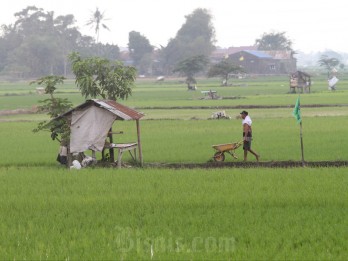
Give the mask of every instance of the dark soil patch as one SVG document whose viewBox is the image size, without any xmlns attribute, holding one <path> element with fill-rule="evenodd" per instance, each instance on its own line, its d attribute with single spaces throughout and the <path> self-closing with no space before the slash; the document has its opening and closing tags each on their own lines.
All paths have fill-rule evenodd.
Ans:
<svg viewBox="0 0 348 261">
<path fill-rule="evenodd" d="M 22 109 L 6 110 L 0 110 L 0 116 L 16 115 L 23 114 L 32 114 L 37 113 L 37 107 L 33 107 L 29 109 Z"/>
<path fill-rule="evenodd" d="M 288 168 L 307 167 L 311 167 L 315 168 L 322 167 L 348 167 L 348 161 L 328 161 L 306 162 L 302 163 L 301 161 L 271 161 L 267 162 L 218 162 L 196 163 L 148 163 L 144 164 L 145 167 L 164 168 L 168 168 L 177 169 L 186 168 L 190 169 L 195 168 L 202 168 L 206 169 L 217 168 Z"/>
<path fill-rule="evenodd" d="M 323 168 L 344 167 L 348 167 L 348 161 L 326 161 L 304 162 L 304 164 L 300 161 L 279 161 L 257 162 L 243 162 L 239 161 L 231 162 L 221 162 L 209 161 L 205 163 L 158 163 L 154 162 L 150 163 L 144 163 L 143 166 L 145 168 L 172 169 L 209 169 L 232 168 L 304 168 Z M 99 161 L 94 165 L 89 167 L 112 168 L 117 168 L 117 162 L 111 163 L 107 161 Z M 122 163 L 122 169 L 133 168 L 141 168 L 140 164 L 136 162 L 126 162 Z"/>
</svg>

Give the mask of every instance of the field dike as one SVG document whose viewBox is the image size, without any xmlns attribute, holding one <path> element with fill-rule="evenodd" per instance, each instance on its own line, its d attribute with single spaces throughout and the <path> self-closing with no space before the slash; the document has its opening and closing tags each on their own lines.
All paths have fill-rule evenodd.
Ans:
<svg viewBox="0 0 348 261">
<path fill-rule="evenodd" d="M 34 114 L 38 112 L 38 110 L 37 106 L 33 106 L 32 108 L 28 109 L 20 109 L 20 108 L 12 110 L 0 110 L 0 116 L 18 115 L 23 114 Z"/>
<path fill-rule="evenodd" d="M 144 163 L 142 167 L 149 168 L 158 168 L 181 169 L 187 169 L 200 168 L 204 169 L 225 168 L 291 168 L 308 167 L 312 168 L 331 167 L 348 167 L 348 161 L 313 161 L 309 162 L 295 161 L 264 161 L 256 162 L 252 161 L 248 162 L 215 162 L 212 160 L 204 163 L 158 163 L 154 162 L 148 163 Z M 218 109 L 246 109 L 261 108 L 265 109 L 280 108 L 290 108 L 295 106 L 293 105 L 285 105 L 281 106 L 273 105 L 268 106 L 256 105 L 245 105 L 241 106 L 185 106 L 163 107 L 139 107 L 135 109 Z M 32 114 L 37 113 L 37 108 L 35 106 L 29 109 L 0 110 L 0 116 L 24 114 Z M 332 105 L 324 104 L 312 104 L 308 105 L 301 105 L 301 107 L 315 108 L 320 107 L 346 107 L 348 104 L 336 104 Z M 117 163 L 112 163 L 98 162 L 96 166 L 101 167 L 112 168 L 117 167 Z M 139 165 L 126 163 L 121 165 L 126 168 L 140 167 Z"/>
<path fill-rule="evenodd" d="M 134 109 L 138 110 L 147 109 L 162 109 L 160 110 L 166 109 L 170 110 L 175 109 L 268 109 L 289 108 L 293 108 L 295 105 L 240 105 L 236 106 L 173 106 L 169 107 L 159 106 L 151 106 L 135 107 Z M 31 108 L 23 109 L 20 108 L 12 110 L 0 110 L 0 116 L 16 115 L 23 114 L 33 114 L 38 113 L 38 109 L 36 105 Z M 301 105 L 301 107 L 306 108 L 310 108 L 333 107 L 348 107 L 348 104 L 309 104 L 305 105 Z"/>
<path fill-rule="evenodd" d="M 323 167 L 348 167 L 348 161 L 331 161 L 309 162 L 304 162 L 304 164 L 300 161 L 272 161 L 268 162 L 222 162 L 224 163 L 218 162 L 196 163 L 166 163 L 168 164 L 160 163 L 150 163 L 144 164 L 145 167 L 168 168 L 176 169 L 185 168 L 202 168 L 206 169 L 213 168 L 287 168 L 310 167 L 314 168 Z"/>
<path fill-rule="evenodd" d="M 153 106 L 135 107 L 136 110 L 147 109 L 162 109 L 160 110 L 167 109 L 269 109 L 288 108 L 292 108 L 295 106 L 293 105 L 239 105 L 235 106 L 173 106 L 169 107 L 161 106 Z M 302 108 L 312 108 L 333 107 L 347 107 L 348 105 L 348 104 L 308 104 L 304 105 L 300 104 Z"/>
</svg>

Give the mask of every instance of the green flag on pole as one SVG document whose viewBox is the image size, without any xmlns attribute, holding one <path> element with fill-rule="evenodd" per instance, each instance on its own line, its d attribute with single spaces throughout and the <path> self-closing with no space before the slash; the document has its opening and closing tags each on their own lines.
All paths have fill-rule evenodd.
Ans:
<svg viewBox="0 0 348 261">
<path fill-rule="evenodd" d="M 302 161 L 302 165 L 305 166 L 304 155 L 303 145 L 302 130 L 302 121 L 300 107 L 300 95 L 297 99 L 293 112 L 293 115 L 297 121 L 297 123 L 300 123 L 300 135 L 301 147 Z"/>
<path fill-rule="evenodd" d="M 297 122 L 297 123 L 301 123 L 302 119 L 301 118 L 300 103 L 300 97 L 298 97 L 293 111 L 293 116 L 296 118 Z"/>
</svg>

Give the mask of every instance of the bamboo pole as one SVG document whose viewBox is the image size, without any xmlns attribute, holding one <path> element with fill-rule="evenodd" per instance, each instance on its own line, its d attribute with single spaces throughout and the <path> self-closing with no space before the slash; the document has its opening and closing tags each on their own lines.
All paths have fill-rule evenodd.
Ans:
<svg viewBox="0 0 348 261">
<path fill-rule="evenodd" d="M 305 166 L 304 155 L 303 141 L 302 128 L 302 121 L 301 119 L 300 126 L 300 134 L 301 148 L 302 164 L 302 166 Z"/>
<path fill-rule="evenodd" d="M 140 165 L 143 166 L 143 161 L 142 148 L 141 144 L 140 131 L 140 123 L 138 118 L 136 121 L 137 133 L 138 147 L 139 153 L 139 157 Z"/>
<path fill-rule="evenodd" d="M 114 150 L 113 148 L 109 148 L 109 150 L 110 162 L 114 162 L 115 159 L 114 154 Z M 110 145 L 111 144 L 113 143 L 113 136 L 112 127 L 111 127 L 108 133 Z"/>
<path fill-rule="evenodd" d="M 303 141 L 302 126 L 302 117 L 301 115 L 300 128 L 300 135 L 301 151 L 301 158 L 303 168 L 305 166 L 304 155 Z M 300 93 L 299 96 L 299 109 L 301 113 Z"/>
</svg>

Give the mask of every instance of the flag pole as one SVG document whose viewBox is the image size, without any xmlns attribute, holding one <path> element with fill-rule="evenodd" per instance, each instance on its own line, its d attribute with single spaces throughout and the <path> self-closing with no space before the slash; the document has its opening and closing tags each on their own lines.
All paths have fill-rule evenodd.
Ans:
<svg viewBox="0 0 348 261">
<path fill-rule="evenodd" d="M 305 166 L 304 157 L 303 139 L 302 128 L 302 120 L 301 118 L 300 125 L 300 136 L 301 150 L 301 154 L 302 164 L 303 168 Z M 300 103 L 300 93 L 299 96 L 299 108 L 301 108 Z"/>
<path fill-rule="evenodd" d="M 302 160 L 302 164 L 303 168 L 305 166 L 304 157 L 303 141 L 302 130 L 302 120 L 300 123 L 300 133 L 301 149 Z"/>
<path fill-rule="evenodd" d="M 300 138 L 301 148 L 302 160 L 302 164 L 303 168 L 305 166 L 304 155 L 303 143 L 302 126 L 301 110 L 300 101 L 300 92 L 299 94 L 293 111 L 293 115 L 297 121 L 297 123 L 300 123 Z"/>
</svg>

